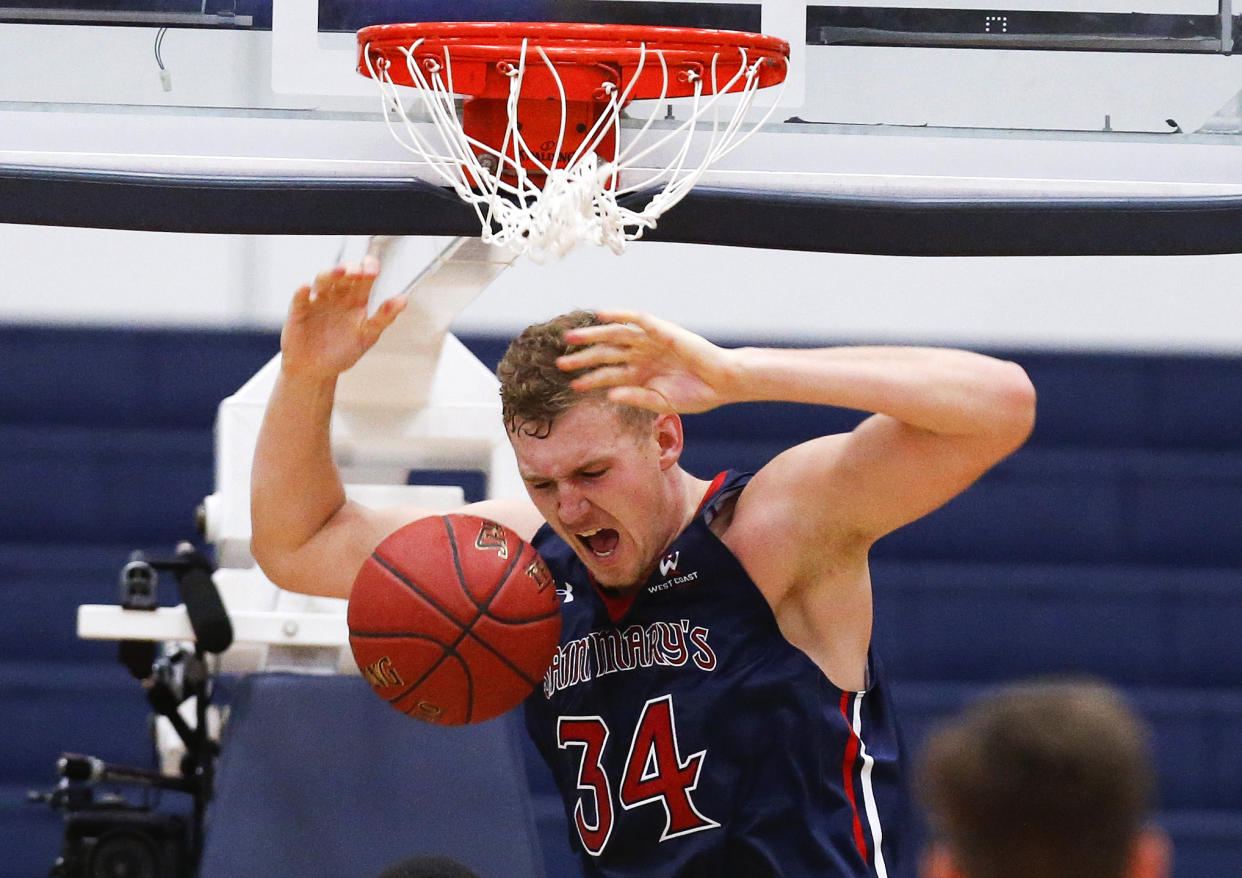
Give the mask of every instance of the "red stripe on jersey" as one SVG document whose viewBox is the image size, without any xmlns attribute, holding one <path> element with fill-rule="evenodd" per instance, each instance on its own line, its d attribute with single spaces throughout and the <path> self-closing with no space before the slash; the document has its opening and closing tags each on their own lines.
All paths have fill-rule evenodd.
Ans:
<svg viewBox="0 0 1242 878">
<path fill-rule="evenodd" d="M 722 471 L 716 475 L 707 490 L 696 510 L 696 515 L 701 514 L 704 508 L 712 497 L 714 496 L 726 479 L 728 474 L 727 471 Z"/>
<path fill-rule="evenodd" d="M 846 692 L 842 694 L 840 707 L 849 735 L 843 762 L 843 775 L 844 787 L 852 812 L 855 843 L 865 864 L 869 862 L 867 847 L 854 789 L 854 776 L 856 763 L 860 749 L 860 740 L 854 732 L 849 710 L 849 702 L 852 693 Z"/>
<path fill-rule="evenodd" d="M 598 585 L 592 576 L 592 582 L 607 610 L 610 620 L 614 623 L 618 622 L 629 610 L 641 589 L 633 588 L 619 594 L 608 590 Z"/>
</svg>

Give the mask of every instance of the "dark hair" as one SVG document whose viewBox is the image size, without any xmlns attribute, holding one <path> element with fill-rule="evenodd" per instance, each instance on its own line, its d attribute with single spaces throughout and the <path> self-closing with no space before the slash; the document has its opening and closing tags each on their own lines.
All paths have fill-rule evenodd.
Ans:
<svg viewBox="0 0 1242 878">
<path fill-rule="evenodd" d="M 501 386 L 502 415 L 507 431 L 541 438 L 547 436 L 555 419 L 583 400 L 606 400 L 606 390 L 578 392 L 569 385 L 582 371 L 566 372 L 557 367 L 556 360 L 561 356 L 581 350 L 584 346 L 567 344 L 563 334 L 569 329 L 599 325 L 603 323 L 592 311 L 576 310 L 548 321 L 527 327 L 508 347 L 496 370 Z M 652 412 L 617 404 L 617 409 L 626 423 L 636 425 L 650 423 Z"/>
<path fill-rule="evenodd" d="M 976 878 L 1123 878 L 1134 842 L 1150 811 L 1155 783 L 1145 726 L 1112 689 L 1095 681 L 1050 681 L 1011 687 L 977 703 L 931 736 L 921 759 L 917 783 L 933 829 L 968 877 Z"/>
</svg>

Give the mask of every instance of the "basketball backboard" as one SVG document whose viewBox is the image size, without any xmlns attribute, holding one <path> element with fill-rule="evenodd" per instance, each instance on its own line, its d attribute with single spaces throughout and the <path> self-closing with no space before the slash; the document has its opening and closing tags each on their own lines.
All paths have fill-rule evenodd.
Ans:
<svg viewBox="0 0 1242 878">
<path fill-rule="evenodd" d="M 1238 21 L 1228 0 L 1015 0 L 1001 10 L 977 0 L 858 0 L 847 6 L 773 0 L 603 0 L 302 2 L 298 0 L 132 0 L 104 13 L 60 2 L 1 10 L 0 168 L 6 175 L 112 173 L 163 183 L 206 180 L 207 189 L 236 180 L 325 180 L 381 190 L 426 175 L 387 134 L 373 83 L 356 72 L 356 29 L 369 24 L 409 20 L 566 20 L 755 30 L 781 37 L 791 45 L 790 75 L 784 89 L 759 94 L 755 112 L 777 105 L 768 125 L 704 177 L 703 187 L 814 198 L 914 199 L 995 199 L 1231 198 L 1242 194 L 1238 100 L 1242 65 L 1232 53 Z M 322 225 L 229 229 L 246 211 L 232 210 L 200 230 L 334 232 Z M 64 223 L 55 209 L 23 197 L 24 207 L 2 220 Z M 639 101 L 628 110 L 628 125 L 648 116 L 675 120 L 681 108 L 671 100 L 663 106 Z M 468 234 L 458 215 L 412 231 Z M 115 213 L 70 224 L 126 225 Z M 354 233 L 410 230 L 354 227 Z"/>
</svg>

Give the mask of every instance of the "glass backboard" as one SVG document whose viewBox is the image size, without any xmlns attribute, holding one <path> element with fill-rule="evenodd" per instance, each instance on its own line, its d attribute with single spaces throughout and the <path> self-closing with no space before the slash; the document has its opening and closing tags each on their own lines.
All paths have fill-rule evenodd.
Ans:
<svg viewBox="0 0 1242 878">
<path fill-rule="evenodd" d="M 1227 0 L 1020 0 L 1000 9 L 975 0 L 859 0 L 847 6 L 768 0 L 729 2 L 686 0 L 557 0 L 449 2 L 250 0 L 119 2 L 103 11 L 70 1 L 0 6 L 0 170 L 11 175 L 105 173 L 212 182 L 244 180 L 333 180 L 382 187 L 426 176 L 387 133 L 373 83 L 356 72 L 356 29 L 368 24 L 410 20 L 569 20 L 756 30 L 786 39 L 791 45 L 791 74 L 784 90 L 761 94 L 755 113 L 777 104 L 769 124 L 704 178 L 704 187 L 814 199 L 1231 199 L 1242 194 L 1240 103 L 1242 64 L 1232 53 L 1239 20 Z M 651 115 L 674 120 L 680 107 L 647 103 L 629 108 L 627 125 Z"/>
</svg>

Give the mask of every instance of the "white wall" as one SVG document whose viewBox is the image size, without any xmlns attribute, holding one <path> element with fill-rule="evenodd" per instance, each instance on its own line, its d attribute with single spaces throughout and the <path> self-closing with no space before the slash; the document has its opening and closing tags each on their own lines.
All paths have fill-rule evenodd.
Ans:
<svg viewBox="0 0 1242 878">
<path fill-rule="evenodd" d="M 1237 286 L 1242 273 L 1242 256 L 1167 257 L 926 259 L 787 252 L 637 242 L 623 256 L 582 245 L 557 264 L 538 265 L 522 258 L 465 310 L 453 326 L 458 333 L 508 333 L 528 323 L 574 307 L 622 306 L 646 309 L 722 338 L 946 342 L 966 345 L 1137 350 L 1200 350 L 1242 353 L 1242 311 Z M 0 225 L 0 321 L 278 327 L 291 291 L 346 250 L 347 257 L 360 253 L 364 238 L 193 235 Z M 407 239 L 408 265 L 428 261 L 445 239 Z M 383 292 L 390 292 L 412 278 L 407 274 L 383 278 Z"/>
</svg>

